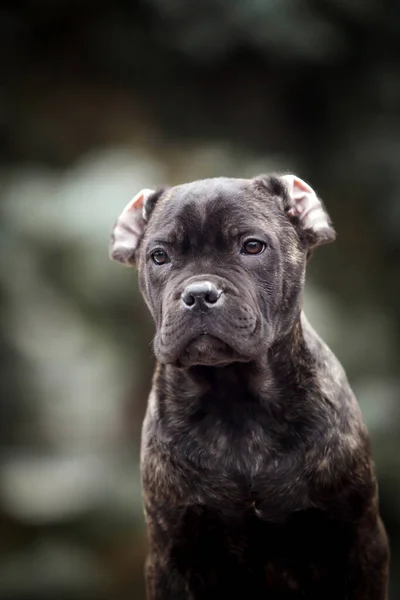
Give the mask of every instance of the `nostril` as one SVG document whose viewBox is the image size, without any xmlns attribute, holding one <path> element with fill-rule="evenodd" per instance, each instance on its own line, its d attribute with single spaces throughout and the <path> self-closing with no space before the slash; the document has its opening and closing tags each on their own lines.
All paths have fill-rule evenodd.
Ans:
<svg viewBox="0 0 400 600">
<path fill-rule="evenodd" d="M 187 294 L 188 295 L 184 295 L 183 298 L 184 301 L 187 306 L 191 306 L 195 304 L 195 298 L 193 295 Z"/>
<path fill-rule="evenodd" d="M 213 289 L 213 291 L 206 294 L 205 297 L 205 302 L 209 304 L 213 304 L 216 303 L 221 293 L 216 290 L 214 291 Z"/>
</svg>

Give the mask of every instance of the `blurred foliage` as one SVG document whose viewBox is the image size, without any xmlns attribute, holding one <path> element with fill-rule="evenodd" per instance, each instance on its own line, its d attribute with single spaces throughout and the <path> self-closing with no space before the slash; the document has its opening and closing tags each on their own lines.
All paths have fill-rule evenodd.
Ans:
<svg viewBox="0 0 400 600">
<path fill-rule="evenodd" d="M 369 0 L 205 0 L 195 3 L 179 0 L 3 0 L 0 6 L 0 51 L 2 57 L 0 99 L 0 197 L 2 258 L 0 339 L 2 395 L 0 401 L 0 597 L 6 600 L 123 600 L 144 598 L 142 568 L 145 549 L 138 466 L 140 428 L 152 371 L 151 320 L 137 291 L 134 273 L 109 263 L 107 253 L 109 231 L 121 207 L 140 188 L 215 175 L 249 176 L 274 169 L 295 170 L 322 192 L 338 231 L 338 242 L 317 252 L 310 265 L 305 305 L 310 319 L 343 362 L 370 428 L 380 484 L 382 512 L 393 544 L 391 599 L 400 598 L 400 270 L 400 3 Z"/>
</svg>

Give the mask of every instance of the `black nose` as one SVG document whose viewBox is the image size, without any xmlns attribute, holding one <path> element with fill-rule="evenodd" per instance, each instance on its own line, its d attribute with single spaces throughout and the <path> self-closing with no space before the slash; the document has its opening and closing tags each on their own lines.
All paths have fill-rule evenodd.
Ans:
<svg viewBox="0 0 400 600">
<path fill-rule="evenodd" d="M 195 310 L 206 310 L 216 304 L 220 298 L 223 290 L 218 289 L 214 284 L 209 281 L 199 281 L 188 285 L 181 295 L 182 300 L 185 306 Z"/>
</svg>

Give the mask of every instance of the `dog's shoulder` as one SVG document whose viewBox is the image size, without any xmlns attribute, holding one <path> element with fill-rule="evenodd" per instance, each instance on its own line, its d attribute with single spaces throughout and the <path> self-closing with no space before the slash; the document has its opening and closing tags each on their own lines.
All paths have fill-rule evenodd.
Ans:
<svg viewBox="0 0 400 600">
<path fill-rule="evenodd" d="M 342 488 L 348 494 L 362 497 L 362 502 L 374 497 L 376 484 L 370 452 L 370 440 L 360 407 L 349 383 L 345 370 L 333 352 L 317 333 L 304 315 L 302 315 L 302 326 L 305 344 L 312 355 L 315 367 L 315 379 L 321 403 L 329 423 L 322 438 L 321 443 L 308 451 L 306 458 L 307 468 L 312 469 L 312 477 L 317 480 L 319 486 L 324 483 L 328 489 Z"/>
<path fill-rule="evenodd" d="M 319 335 L 309 321 L 306 315 L 302 312 L 301 319 L 302 329 L 305 346 L 312 357 L 314 374 L 316 383 L 321 395 L 329 401 L 333 409 L 340 412 L 343 418 L 354 420 L 360 423 L 363 421 L 359 405 L 350 384 L 344 368 L 336 356 L 327 344 Z"/>
</svg>

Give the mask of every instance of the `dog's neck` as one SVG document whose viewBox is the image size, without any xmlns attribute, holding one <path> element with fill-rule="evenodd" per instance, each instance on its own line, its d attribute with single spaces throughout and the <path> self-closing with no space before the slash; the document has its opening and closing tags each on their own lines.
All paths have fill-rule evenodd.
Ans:
<svg viewBox="0 0 400 600">
<path fill-rule="evenodd" d="M 163 390 L 163 396 L 168 405 L 178 404 L 177 408 L 182 409 L 182 397 L 185 402 L 200 401 L 202 397 L 206 397 L 212 389 L 213 396 L 238 398 L 244 395 L 257 401 L 270 401 L 284 389 L 293 388 L 309 379 L 312 365 L 310 356 L 305 344 L 300 317 L 295 325 L 287 335 L 272 345 L 270 349 L 260 356 L 256 361 L 248 362 L 237 362 L 224 366 L 194 366 L 187 369 L 178 368 L 172 365 L 159 365 L 155 375 L 158 385 L 158 389 Z"/>
</svg>

